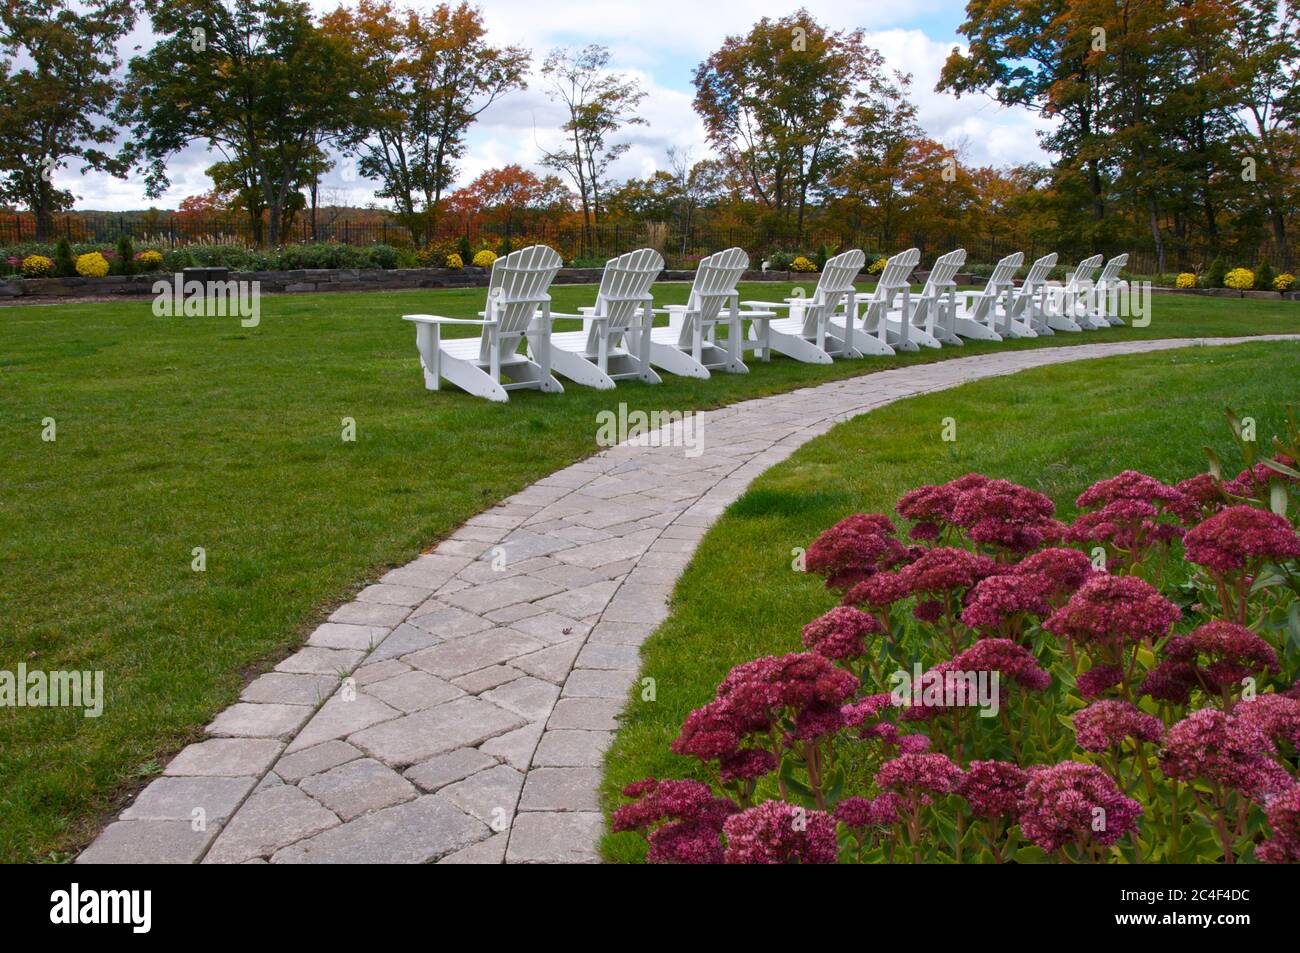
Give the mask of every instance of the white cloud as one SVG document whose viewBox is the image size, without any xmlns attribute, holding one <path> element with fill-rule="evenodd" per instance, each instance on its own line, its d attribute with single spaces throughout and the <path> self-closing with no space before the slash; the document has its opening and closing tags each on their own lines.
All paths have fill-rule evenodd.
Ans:
<svg viewBox="0 0 1300 953">
<path fill-rule="evenodd" d="M 472 130 L 457 182 L 463 184 L 484 170 L 512 162 L 538 170 L 541 145 L 555 145 L 565 113 L 548 98 L 537 65 L 551 47 L 595 42 L 610 46 L 612 68 L 636 77 L 648 93 L 638 112 L 649 124 L 625 128 L 619 139 L 631 145 L 612 170 L 615 177 L 644 176 L 665 165 L 669 146 L 689 149 L 697 159 L 709 154 L 702 123 L 692 108 L 691 72 L 728 35 L 745 31 L 762 13 L 743 0 L 721 0 L 707 5 L 694 0 L 604 0 L 577 8 L 554 0 L 496 0 L 482 9 L 493 42 L 526 46 L 533 51 L 535 64 L 526 90 L 507 95 L 486 110 Z M 869 42 L 882 52 L 890 68 L 912 73 L 919 121 L 929 135 L 947 144 L 966 143 L 966 161 L 976 164 L 1008 164 L 1047 158 L 1038 146 L 1036 133 L 1050 124 L 1028 110 L 1003 108 L 982 95 L 957 98 L 933 89 L 953 43 L 931 19 L 940 14 L 952 14 L 952 0 L 920 0 L 891 6 L 868 2 L 811 0 L 806 5 L 823 22 L 837 30 L 867 24 Z M 215 159 L 206 149 L 194 145 L 168 162 L 172 186 L 159 200 L 147 200 L 139 177 L 124 181 L 94 173 L 81 178 L 74 170 L 64 170 L 55 181 L 75 191 L 78 208 L 123 209 L 159 205 L 168 208 L 210 186 L 202 170 Z M 372 185 L 337 167 L 321 185 L 334 196 L 358 205 L 373 201 Z M 137 29 L 128 44 L 148 46 L 148 31 Z M 766 13 L 777 18 L 800 6 L 794 1 Z M 312 0 L 316 10 L 332 9 L 336 3 Z"/>
</svg>

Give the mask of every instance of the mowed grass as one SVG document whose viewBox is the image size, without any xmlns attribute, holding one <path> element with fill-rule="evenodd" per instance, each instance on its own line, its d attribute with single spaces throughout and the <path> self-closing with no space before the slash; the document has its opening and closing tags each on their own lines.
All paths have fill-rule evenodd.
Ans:
<svg viewBox="0 0 1300 953">
<path fill-rule="evenodd" d="M 1256 419 L 1261 442 L 1282 431 L 1287 401 L 1300 401 L 1300 343 L 1276 342 L 1217 348 L 1194 348 L 1081 362 L 1022 372 L 896 403 L 839 425 L 760 477 L 707 534 L 674 592 L 671 616 L 642 647 L 642 676 L 655 679 L 655 701 L 630 700 L 622 727 L 606 757 L 603 799 L 607 813 L 624 800 L 618 793 L 628 782 L 649 776 L 707 778 L 697 761 L 668 751 L 687 713 L 713 697 L 716 686 L 734 665 L 760 656 L 801 650 L 802 625 L 838 604 L 819 576 L 792 571 L 792 549 L 807 546 L 817 534 L 852 512 L 891 512 L 900 495 L 921 484 L 943 482 L 972 471 L 1021 483 L 1050 495 L 1064 519 L 1073 518 L 1075 497 L 1092 482 L 1132 467 L 1172 482 L 1206 469 L 1203 446 L 1217 447 L 1226 467 L 1238 466 L 1223 415 L 1225 405 Z M 602 851 L 610 861 L 637 862 L 644 859 L 644 843 L 634 834 L 609 834 Z M 957 441 L 941 441 L 942 420 L 956 419 Z"/>
<path fill-rule="evenodd" d="M 243 329 L 236 318 L 157 318 L 144 301 L 0 308 L 0 669 L 103 670 L 107 698 L 103 716 L 93 720 L 69 709 L 0 709 L 0 860 L 61 859 L 85 843 L 127 794 L 237 696 L 243 682 L 291 650 L 335 606 L 376 576 L 431 546 L 471 515 L 550 472 L 595 451 L 596 412 L 624 401 L 633 409 L 694 409 L 905 364 L 974 355 L 994 348 L 1072 345 L 1079 335 L 813 367 L 778 358 L 748 374 L 693 381 L 669 377 L 661 387 L 625 383 L 605 394 L 568 384 L 564 396 L 518 392 L 503 406 L 450 390 L 434 394 L 424 390 L 406 312 L 472 317 L 483 305 L 482 289 L 467 290 L 266 297 L 259 327 Z M 1151 326 L 1087 334 L 1090 341 L 1176 336 L 1300 332 L 1300 310 L 1293 303 L 1160 297 Z M 555 308 L 571 311 L 594 300 L 592 286 L 556 286 Z M 768 299 L 789 293 L 793 285 L 746 285 L 743 296 Z M 659 303 L 684 302 L 687 284 L 657 286 Z M 344 417 L 356 420 L 356 442 L 341 440 Z M 198 546 L 206 552 L 206 572 L 190 568 Z M 42 440 L 45 419 L 53 418 L 57 440 Z"/>
</svg>

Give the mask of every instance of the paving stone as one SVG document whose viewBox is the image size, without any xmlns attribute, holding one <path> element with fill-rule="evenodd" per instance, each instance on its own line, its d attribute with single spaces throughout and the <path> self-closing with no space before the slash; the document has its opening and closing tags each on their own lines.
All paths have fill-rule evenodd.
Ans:
<svg viewBox="0 0 1300 953">
<path fill-rule="evenodd" d="M 590 627 L 569 615 L 548 611 L 515 623 L 510 628 L 550 645 L 557 644 L 581 638 L 590 631 Z"/>
<path fill-rule="evenodd" d="M 452 605 L 480 613 L 521 602 L 532 602 L 561 591 L 559 586 L 534 577 L 526 576 L 516 576 L 467 588 L 439 598 Z"/>
<path fill-rule="evenodd" d="M 613 622 L 601 620 L 593 629 L 587 645 L 607 643 L 640 646 L 652 634 L 656 626 L 645 622 Z"/>
<path fill-rule="evenodd" d="M 598 812 L 535 812 L 518 814 L 511 830 L 506 863 L 566 864 L 599 862 L 597 844 L 604 831 L 604 819 Z"/>
<path fill-rule="evenodd" d="M 282 784 L 253 794 L 217 838 L 204 858 L 204 863 L 241 863 L 257 858 L 268 857 L 280 848 L 334 827 L 341 823 L 335 815 L 294 786 Z"/>
<path fill-rule="evenodd" d="M 533 753 L 542 734 L 544 726 L 541 722 L 534 722 L 486 741 L 480 747 L 481 751 L 502 760 L 511 766 L 521 771 L 527 770 L 530 766 Z"/>
<path fill-rule="evenodd" d="M 544 612 L 540 607 L 532 603 L 519 603 L 486 612 L 483 617 L 498 625 L 511 625 L 519 620 L 526 619 Z"/>
<path fill-rule="evenodd" d="M 558 685 L 563 684 L 582 645 L 581 639 L 575 639 L 514 659 L 511 664 L 533 676 Z"/>
<path fill-rule="evenodd" d="M 286 781 L 294 783 L 304 778 L 327 770 L 362 756 L 361 752 L 353 746 L 343 741 L 335 739 L 286 755 L 275 765 L 275 771 Z"/>
<path fill-rule="evenodd" d="M 604 754 L 613 738 L 613 732 L 552 729 L 545 732 L 540 741 L 532 763 L 538 767 L 599 767 L 602 763 Z"/>
<path fill-rule="evenodd" d="M 465 694 L 463 690 L 442 679 L 422 671 L 410 671 L 372 685 L 366 689 L 366 693 L 378 698 L 386 704 L 404 712 L 413 712 L 447 701 Z"/>
<path fill-rule="evenodd" d="M 638 646 L 611 643 L 589 644 L 585 645 L 577 657 L 576 664 L 582 668 L 593 669 L 610 669 L 639 670 L 641 661 Z"/>
<path fill-rule="evenodd" d="M 469 696 L 366 729 L 352 736 L 347 740 L 369 754 L 392 766 L 402 766 L 424 761 L 435 755 L 459 748 L 477 745 L 490 738 L 518 727 L 525 721 L 521 717 L 475 697 Z"/>
<path fill-rule="evenodd" d="M 220 713 L 205 730 L 209 735 L 232 737 L 254 737 L 288 739 L 312 716 L 313 707 L 298 705 L 247 703 L 241 702 L 231 706 Z"/>
<path fill-rule="evenodd" d="M 194 831 L 190 819 L 182 821 L 120 821 L 110 824 L 88 848 L 78 856 L 75 862 L 79 864 L 185 864 L 197 862 L 210 842 L 220 833 L 220 824 L 209 824 L 206 831 Z"/>
<path fill-rule="evenodd" d="M 551 535 L 536 534 L 523 529 L 518 529 L 511 532 L 498 543 L 493 555 L 503 555 L 506 565 L 514 565 L 535 557 L 552 555 L 558 551 L 574 545 L 568 541 Z"/>
<path fill-rule="evenodd" d="M 410 607 L 376 602 L 366 602 L 358 601 L 343 605 L 330 614 L 329 621 L 340 623 L 378 626 L 386 628 L 394 626 L 405 620 L 410 611 Z"/>
<path fill-rule="evenodd" d="M 428 599 L 435 587 L 416 586 L 387 583 L 369 585 L 356 596 L 357 601 L 367 603 L 386 604 L 405 607 L 413 607 Z"/>
<path fill-rule="evenodd" d="M 524 780 L 523 773 L 505 765 L 496 765 L 445 787 L 438 794 L 499 832 L 508 830 Z"/>
<path fill-rule="evenodd" d="M 443 643 L 404 657 L 407 663 L 443 678 L 451 679 L 543 648 L 542 643 L 512 630 L 502 628 Z"/>
<path fill-rule="evenodd" d="M 626 699 L 630 688 L 636 679 L 636 672 L 627 670 L 583 669 L 575 668 L 569 675 L 564 685 L 563 692 L 564 697 Z"/>
<path fill-rule="evenodd" d="M 546 569 L 532 573 L 548 582 L 561 586 L 566 589 L 575 589 L 595 583 L 605 581 L 605 577 L 578 566 L 561 564 Z"/>
<path fill-rule="evenodd" d="M 624 703 L 622 699 L 588 698 L 561 698 L 557 703 L 547 724 L 548 728 L 615 731 L 619 726 L 616 716 L 621 713 Z"/>
<path fill-rule="evenodd" d="M 161 777 L 150 783 L 121 815 L 121 820 L 179 820 L 192 821 L 196 819 L 195 810 L 201 810 L 203 820 L 208 824 L 224 822 L 256 784 L 257 777 Z"/>
<path fill-rule="evenodd" d="M 435 607 L 412 616 L 410 624 L 427 631 L 443 639 L 454 639 L 480 631 L 491 627 L 491 623 L 473 612 L 439 603 Z"/>
<path fill-rule="evenodd" d="M 488 827 L 436 795 L 426 795 L 412 801 L 366 814 L 339 826 L 281 849 L 271 859 L 273 863 L 427 863 L 484 839 L 491 833 Z"/>
<path fill-rule="evenodd" d="M 508 833 L 500 833 L 492 836 L 478 843 L 448 855 L 436 862 L 439 864 L 502 864 L 509 839 Z"/>
<path fill-rule="evenodd" d="M 419 793 L 413 785 L 391 769 L 372 759 L 363 758 L 340 765 L 325 772 L 308 777 L 300 782 L 299 787 L 345 821 L 369 811 L 387 807 L 413 798 Z"/>
<path fill-rule="evenodd" d="M 525 675 L 479 696 L 492 703 L 521 715 L 530 721 L 544 721 L 551 711 L 560 693 L 554 684 Z"/>
<path fill-rule="evenodd" d="M 339 677 L 332 675 L 315 675 L 272 672 L 260 676 L 247 686 L 241 694 L 241 699 L 248 702 L 273 703 L 318 706 L 339 687 Z"/>
<path fill-rule="evenodd" d="M 164 776 L 260 776 L 270 767 L 285 746 L 275 739 L 246 738 L 214 738 L 186 746 L 164 769 Z"/>
<path fill-rule="evenodd" d="M 390 633 L 387 628 L 371 625 L 350 625 L 342 623 L 326 622 L 317 627 L 308 638 L 308 645 L 327 648 L 358 650 L 368 652 Z"/>
<path fill-rule="evenodd" d="M 353 674 L 354 681 L 357 687 L 362 687 L 391 678 L 411 670 L 410 666 L 395 659 L 386 659 L 381 661 L 367 663 L 356 670 Z"/>
<path fill-rule="evenodd" d="M 637 557 L 643 554 L 658 536 L 658 530 L 645 530 L 625 537 L 617 537 L 579 546 L 556 553 L 556 558 L 562 562 L 588 568 L 600 567 L 613 562 Z"/>
<path fill-rule="evenodd" d="M 327 740 L 343 738 L 362 729 L 399 717 L 401 712 L 362 692 L 358 692 L 350 699 L 340 692 L 326 702 L 301 732 L 293 739 L 287 750 L 291 753 L 306 749 Z"/>
<path fill-rule="evenodd" d="M 441 639 L 432 633 L 407 623 L 403 623 L 394 629 L 392 633 L 373 651 L 366 658 L 369 664 L 395 659 L 440 643 Z"/>
<path fill-rule="evenodd" d="M 618 582 L 611 580 L 603 580 L 579 588 L 565 591 L 538 601 L 537 605 L 547 611 L 578 618 L 600 612 L 609 604 L 619 586 Z"/>
<path fill-rule="evenodd" d="M 528 772 L 519 806 L 520 811 L 599 811 L 598 789 L 602 778 L 599 769 L 588 767 L 536 767 Z"/>
<path fill-rule="evenodd" d="M 454 678 L 452 683 L 466 692 L 473 694 L 477 694 L 520 677 L 524 674 L 521 670 L 507 665 L 494 665 Z"/>
<path fill-rule="evenodd" d="M 437 756 L 409 768 L 404 772 L 404 776 L 427 792 L 432 792 L 499 763 L 496 759 L 474 748 L 462 748 Z"/>
<path fill-rule="evenodd" d="M 307 646 L 275 666 L 275 671 L 292 673 L 341 675 L 351 671 L 365 656 L 365 652 L 354 650 L 338 650 Z"/>
</svg>

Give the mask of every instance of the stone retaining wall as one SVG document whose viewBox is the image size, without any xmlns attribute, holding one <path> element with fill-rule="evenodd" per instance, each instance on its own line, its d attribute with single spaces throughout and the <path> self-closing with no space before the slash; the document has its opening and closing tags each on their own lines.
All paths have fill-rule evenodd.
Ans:
<svg viewBox="0 0 1300 953">
<path fill-rule="evenodd" d="M 267 293 L 297 293 L 379 291 L 428 288 L 485 287 L 488 279 L 488 269 L 470 268 L 460 269 L 304 269 L 283 271 L 230 272 L 230 280 L 260 282 L 261 291 Z M 0 302 L 17 298 L 101 297 L 106 296 L 147 297 L 152 295 L 155 281 L 171 279 L 169 275 L 154 273 L 149 275 L 31 279 L 12 279 L 0 282 Z M 1155 294 L 1184 294 L 1222 297 L 1300 300 L 1300 290 L 1286 293 L 1224 289 L 1183 289 L 1152 288 Z M 564 268 L 556 275 L 555 284 L 594 284 L 599 282 L 602 268 Z M 756 270 L 744 273 L 742 281 L 782 281 L 815 280 L 815 274 Z M 695 273 L 688 270 L 665 270 L 660 281 L 693 281 Z M 958 285 L 981 286 L 987 279 L 969 275 L 957 275 Z M 928 271 L 917 270 L 913 280 L 923 281 Z"/>
</svg>

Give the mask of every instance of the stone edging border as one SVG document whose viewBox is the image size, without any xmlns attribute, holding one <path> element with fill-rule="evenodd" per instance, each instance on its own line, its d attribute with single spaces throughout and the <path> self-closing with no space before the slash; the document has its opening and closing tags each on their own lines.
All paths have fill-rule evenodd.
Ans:
<svg viewBox="0 0 1300 953">
<path fill-rule="evenodd" d="M 887 370 L 739 403 L 697 415 L 704 450 L 693 458 L 681 446 L 680 422 L 641 441 L 622 444 L 556 472 L 473 518 L 428 554 L 384 575 L 312 632 L 305 647 L 256 680 L 206 728 L 209 739 L 185 748 L 78 859 L 78 863 L 181 862 L 386 862 L 513 863 L 595 862 L 604 822 L 598 798 L 602 757 L 639 671 L 639 647 L 668 615 L 668 597 L 701 537 L 755 477 L 842 421 L 901 399 L 1040 366 L 1196 346 L 1300 339 L 1300 334 L 1239 338 L 1165 339 L 1000 352 Z"/>
</svg>

